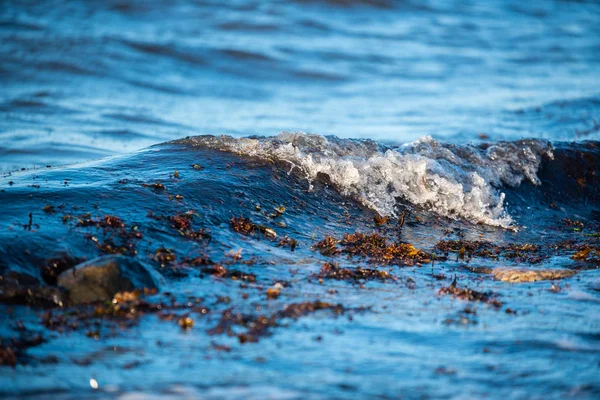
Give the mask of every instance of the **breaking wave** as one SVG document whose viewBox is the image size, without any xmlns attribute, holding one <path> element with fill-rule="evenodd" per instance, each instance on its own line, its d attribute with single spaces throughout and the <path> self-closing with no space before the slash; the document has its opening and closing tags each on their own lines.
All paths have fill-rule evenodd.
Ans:
<svg viewBox="0 0 600 400">
<path fill-rule="evenodd" d="M 274 137 L 235 138 L 228 136 L 203 136 L 189 137 L 175 142 L 196 146 L 206 147 L 271 161 L 289 164 L 290 172 L 297 170 L 312 183 L 322 174 L 326 175 L 335 188 L 345 195 L 353 198 L 383 215 L 397 215 L 399 201 L 405 201 L 447 217 L 507 228 L 515 228 L 513 219 L 505 209 L 505 195 L 502 191 L 502 187 L 516 187 L 526 180 L 535 185 L 541 184 L 537 173 L 544 158 L 553 159 L 553 148 L 549 141 L 535 139 L 480 145 L 458 145 L 442 143 L 428 136 L 401 146 L 384 145 L 371 140 L 344 139 L 313 134 L 284 132 Z"/>
</svg>

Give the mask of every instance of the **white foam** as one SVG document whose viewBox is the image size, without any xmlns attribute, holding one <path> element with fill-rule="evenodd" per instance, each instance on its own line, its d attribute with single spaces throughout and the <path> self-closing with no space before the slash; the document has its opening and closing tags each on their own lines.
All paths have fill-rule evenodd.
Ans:
<svg viewBox="0 0 600 400">
<path fill-rule="evenodd" d="M 284 132 L 275 137 L 238 139 L 226 136 L 201 136 L 185 139 L 186 143 L 205 146 L 243 155 L 288 162 L 291 169 L 298 168 L 312 183 L 320 172 L 327 175 L 341 193 L 354 198 L 383 215 L 394 214 L 398 198 L 448 217 L 507 228 L 514 227 L 512 218 L 504 209 L 505 195 L 498 189 L 504 186 L 519 186 L 525 179 L 538 186 L 537 172 L 543 156 L 553 157 L 550 142 L 538 140 L 522 140 L 514 142 L 498 142 L 487 148 L 465 145 L 461 146 L 441 143 L 430 137 L 424 137 L 414 142 L 398 147 L 387 147 L 368 140 L 342 139 L 311 134 Z"/>
</svg>

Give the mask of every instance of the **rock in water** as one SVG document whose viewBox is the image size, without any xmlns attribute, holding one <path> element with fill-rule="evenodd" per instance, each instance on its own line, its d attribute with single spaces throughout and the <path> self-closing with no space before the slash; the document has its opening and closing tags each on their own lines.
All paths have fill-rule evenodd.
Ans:
<svg viewBox="0 0 600 400">
<path fill-rule="evenodd" d="M 73 268 L 62 272 L 58 277 L 57 284 L 68 291 L 71 304 L 81 304 L 111 300 L 116 293 L 130 291 L 137 289 L 158 289 L 160 279 L 152 269 L 136 259 L 128 257 L 111 255 L 101 257 L 79 264 Z"/>
<path fill-rule="evenodd" d="M 530 270 L 506 268 L 495 268 L 492 273 L 495 279 L 506 282 L 533 282 L 545 280 L 557 280 L 570 277 L 576 274 L 576 271 L 563 269 L 550 269 Z"/>
</svg>

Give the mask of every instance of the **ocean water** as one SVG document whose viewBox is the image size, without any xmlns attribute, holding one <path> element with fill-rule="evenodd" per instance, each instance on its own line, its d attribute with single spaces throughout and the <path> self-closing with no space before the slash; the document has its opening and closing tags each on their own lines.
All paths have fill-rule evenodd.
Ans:
<svg viewBox="0 0 600 400">
<path fill-rule="evenodd" d="M 428 135 L 451 143 L 477 141 L 482 133 L 494 140 L 534 137 L 555 140 L 598 139 L 600 45 L 599 4 L 593 1 L 378 1 L 159 1 L 105 1 L 3 1 L 0 13 L 0 116 L 0 169 L 62 164 L 127 152 L 171 139 L 197 134 L 274 135 L 285 130 L 404 143 Z"/>
<path fill-rule="evenodd" d="M 0 360 L 0 396 L 10 398 L 285 398 L 596 399 L 600 394 L 600 4 L 593 1 L 486 2 L 354 0 L 306 1 L 174 1 L 20 1 L 0 3 Z M 107 254 L 121 254 L 144 263 L 162 276 L 161 290 L 130 300 L 111 299 L 90 306 L 70 304 L 68 294 L 57 287 L 56 275 L 66 267 Z M 504 281 L 507 269 L 547 277 L 526 282 Z"/>
</svg>

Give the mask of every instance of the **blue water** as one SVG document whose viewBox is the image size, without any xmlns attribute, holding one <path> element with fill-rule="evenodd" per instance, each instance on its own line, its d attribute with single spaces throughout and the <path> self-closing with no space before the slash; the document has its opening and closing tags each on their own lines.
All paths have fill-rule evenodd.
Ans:
<svg viewBox="0 0 600 400">
<path fill-rule="evenodd" d="M 484 2 L 359 0 L 301 1 L 2 1 L 0 11 L 0 398 L 137 398 L 434 399 L 598 399 L 600 392 L 600 3 L 592 1 L 488 1 Z M 95 313 L 111 302 L 79 307 L 47 297 L 32 306 L 28 293 L 60 292 L 46 271 L 57 260 L 86 260 L 116 252 L 135 258 L 162 275 L 161 291 L 141 298 L 163 312 L 149 311 L 135 304 L 125 319 Z M 420 265 L 408 260 L 392 265 L 359 257 L 322 254 L 312 247 L 328 235 L 338 240 L 353 232 L 382 234 L 390 245 L 412 245 L 434 256 Z M 242 339 L 262 317 L 277 316 L 293 304 L 320 302 L 343 306 L 342 315 L 326 309 L 278 320 L 252 343 Z M 362 267 L 388 272 L 394 280 L 333 280 L 316 276 L 329 261 L 353 272 Z M 509 284 L 494 277 L 503 268 L 574 273 L 568 278 Z M 440 240 L 485 242 L 499 253 L 471 254 L 471 250 L 443 251 Z M 243 216 L 277 233 L 277 240 L 260 233 L 244 235 L 232 229 L 231 218 Z M 455 282 L 503 303 L 469 301 L 444 293 Z M 213 273 L 218 266 L 255 277 L 251 282 Z M 211 236 L 195 236 L 172 221 L 187 215 L 194 231 L 202 229 Z M 241 316 L 228 332 L 217 330 L 227 313 Z M 107 214 L 123 220 L 120 228 L 101 224 Z M 391 225 L 376 226 L 376 213 L 391 215 Z M 195 325 L 186 331 L 177 322 L 187 314 Z M 279 287 L 280 296 L 269 299 L 267 289 Z M 286 237 L 297 240 L 295 250 L 281 240 Z M 163 261 L 166 248 L 175 259 Z M 14 288 L 26 294 L 11 297 Z"/>
<path fill-rule="evenodd" d="M 597 138 L 600 95 L 600 5 L 593 1 L 499 1 L 473 2 L 443 1 L 239 1 L 74 1 L 7 1 L 0 7 L 0 167 L 4 170 L 85 160 L 128 151 L 192 134 L 271 135 L 287 130 L 405 142 L 426 135 L 454 142 L 476 141 L 482 132 L 495 140 L 529 137 L 570 140 L 582 137 Z"/>
</svg>

